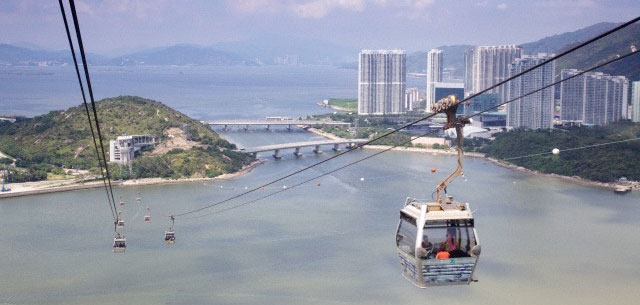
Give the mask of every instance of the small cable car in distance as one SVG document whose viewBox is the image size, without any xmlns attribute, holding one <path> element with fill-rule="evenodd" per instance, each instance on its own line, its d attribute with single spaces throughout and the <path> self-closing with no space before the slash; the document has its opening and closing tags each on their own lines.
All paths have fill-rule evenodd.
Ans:
<svg viewBox="0 0 640 305">
<path fill-rule="evenodd" d="M 175 242 L 175 233 L 173 228 L 174 226 L 175 217 L 172 214 L 170 217 L 172 224 L 166 232 L 165 230 L 165 243 L 168 244 L 174 244 Z"/>
<path fill-rule="evenodd" d="M 118 214 L 116 224 L 116 228 L 123 228 L 125 224 L 124 220 L 122 216 L 122 211 L 118 211 Z"/>
<path fill-rule="evenodd" d="M 446 187 L 455 177 L 463 175 L 462 167 L 463 155 L 463 128 L 469 121 L 457 118 L 455 113 L 460 102 L 453 94 L 440 100 L 432 106 L 432 112 L 438 112 L 445 111 L 447 115 L 447 123 L 443 129 L 456 128 L 458 159 L 456 169 L 437 185 L 435 199 L 431 201 L 408 198 L 400 212 L 400 219 L 397 230 L 396 239 L 397 252 L 401 263 L 403 276 L 419 288 L 426 288 L 431 286 L 454 285 L 462 285 L 477 281 L 474 277 L 474 273 L 481 250 L 474 223 L 474 219 L 468 203 L 455 202 L 452 196 L 447 195 Z"/>
<path fill-rule="evenodd" d="M 120 235 L 120 234 L 116 232 L 116 236 L 114 237 L 113 248 L 113 253 L 124 253 L 126 249 L 126 239 L 124 235 Z"/>
<path fill-rule="evenodd" d="M 151 218 L 150 214 L 150 210 L 148 206 L 147 208 L 147 212 L 144 217 L 144 221 L 145 223 L 149 223 Z"/>
</svg>

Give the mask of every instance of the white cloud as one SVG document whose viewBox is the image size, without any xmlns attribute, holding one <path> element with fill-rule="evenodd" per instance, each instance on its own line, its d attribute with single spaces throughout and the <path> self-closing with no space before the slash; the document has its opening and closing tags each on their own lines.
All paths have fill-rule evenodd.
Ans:
<svg viewBox="0 0 640 305">
<path fill-rule="evenodd" d="M 368 6 L 387 7 L 392 7 L 411 14 L 412 15 L 420 15 L 428 7 L 433 4 L 435 0 L 313 0 L 302 4 L 294 4 L 292 9 L 299 17 L 306 18 L 322 18 L 331 12 L 338 9 L 359 12 L 364 11 Z"/>
<path fill-rule="evenodd" d="M 104 0 L 96 2 L 90 2 L 85 0 L 76 2 L 76 6 L 79 13 L 98 17 L 110 18 L 114 17 L 133 18 L 144 21 L 151 21 L 160 22 L 165 19 L 166 14 L 174 10 L 176 5 L 173 1 L 167 0 Z"/>
<path fill-rule="evenodd" d="M 497 5 L 497 9 L 501 10 L 503 11 L 507 9 L 508 7 L 506 3 L 501 3 Z"/>
<path fill-rule="evenodd" d="M 430 5 L 434 3 L 434 0 L 412 0 L 414 1 L 410 1 L 411 5 L 414 9 L 423 9 Z"/>
<path fill-rule="evenodd" d="M 261 12 L 275 12 L 281 10 L 284 6 L 284 1 L 280 0 L 232 0 L 230 2 L 232 7 L 236 10 L 240 12 L 246 13 Z"/>
<path fill-rule="evenodd" d="M 551 8 L 594 8 L 598 6 L 594 0 L 549 0 L 547 1 L 541 1 L 536 3 L 537 6 Z"/>
<path fill-rule="evenodd" d="M 335 9 L 343 9 L 353 11 L 360 11 L 364 10 L 365 4 L 365 0 L 316 0 L 302 4 L 296 5 L 293 8 L 294 12 L 301 17 L 306 18 L 321 18 L 327 15 L 331 11 Z"/>
<path fill-rule="evenodd" d="M 488 1 L 486 0 L 484 1 L 480 1 L 475 3 L 476 6 L 483 7 L 488 5 Z"/>
</svg>

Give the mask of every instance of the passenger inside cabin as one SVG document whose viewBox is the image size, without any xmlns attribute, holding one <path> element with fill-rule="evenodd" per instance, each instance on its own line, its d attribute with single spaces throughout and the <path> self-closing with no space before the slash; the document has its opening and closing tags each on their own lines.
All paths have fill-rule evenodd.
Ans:
<svg viewBox="0 0 640 305">
<path fill-rule="evenodd" d="M 454 228 L 448 228 L 447 230 L 446 239 L 444 245 L 444 249 L 449 252 L 458 249 L 458 246 L 456 238 L 456 229 Z"/>
<path fill-rule="evenodd" d="M 422 243 L 422 247 L 426 249 L 427 251 L 431 250 L 433 246 L 429 239 L 427 235 L 424 235 Z"/>
<path fill-rule="evenodd" d="M 418 247 L 416 250 L 416 257 L 422 259 L 426 259 L 428 255 L 428 251 L 424 248 L 422 247 Z"/>
<path fill-rule="evenodd" d="M 448 251 L 445 250 L 447 249 L 441 248 L 439 252 L 436 255 L 436 259 L 449 259 L 450 257 L 450 255 Z"/>
</svg>

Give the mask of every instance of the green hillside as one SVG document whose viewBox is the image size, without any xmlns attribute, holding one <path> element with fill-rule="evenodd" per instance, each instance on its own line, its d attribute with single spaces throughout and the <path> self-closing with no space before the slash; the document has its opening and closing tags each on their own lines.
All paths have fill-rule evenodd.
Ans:
<svg viewBox="0 0 640 305">
<path fill-rule="evenodd" d="M 502 159 L 539 153 L 550 152 L 552 148 L 557 148 L 561 151 L 559 155 L 551 154 L 511 160 L 509 162 L 532 170 L 569 176 L 578 176 L 587 179 L 605 182 L 611 182 L 623 177 L 636 181 L 640 180 L 640 141 L 635 141 L 571 151 L 563 151 L 563 149 L 586 146 L 640 137 L 640 124 L 621 122 L 601 127 L 578 127 L 562 130 L 513 131 L 497 134 L 495 140 L 489 143 L 488 147 L 483 147 L 481 151 L 486 152 L 488 156 L 498 159 Z"/>
<path fill-rule="evenodd" d="M 532 42 L 521 44 L 525 54 L 534 55 L 541 53 L 554 53 L 564 48 L 568 45 L 574 45 L 589 39 L 613 28 L 618 25 L 617 23 L 602 22 L 571 32 L 567 32 L 543 38 Z"/>
<path fill-rule="evenodd" d="M 352 111 L 356 112 L 358 108 L 358 103 L 357 99 L 341 99 L 333 98 L 328 100 L 328 105 L 333 106 L 339 107 L 348 111 Z"/>
<path fill-rule="evenodd" d="M 109 141 L 120 135 L 149 134 L 156 136 L 165 150 L 147 150 L 133 161 L 133 177 L 193 177 L 212 176 L 235 171 L 252 160 L 249 156 L 232 151 L 234 146 L 222 138 L 205 125 L 159 102 L 132 96 L 123 96 L 101 100 L 96 104 L 105 147 L 108 155 Z M 17 167 L 49 171 L 53 168 L 93 169 L 98 167 L 84 105 L 80 105 L 63 111 L 53 111 L 40 116 L 11 123 L 4 122 L 0 124 L 0 151 L 17 159 L 16 163 Z M 174 149 L 168 144 L 175 140 L 176 136 L 189 145 Z M 112 165 L 116 178 L 120 178 L 118 168 Z M 128 171 L 122 175 L 125 179 L 130 177 Z M 172 131 L 176 134 L 169 135 L 167 131 Z"/>
</svg>

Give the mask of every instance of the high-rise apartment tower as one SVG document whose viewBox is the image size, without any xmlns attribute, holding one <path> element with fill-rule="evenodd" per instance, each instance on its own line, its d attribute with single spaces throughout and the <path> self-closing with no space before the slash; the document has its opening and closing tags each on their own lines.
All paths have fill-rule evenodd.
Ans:
<svg viewBox="0 0 640 305">
<path fill-rule="evenodd" d="M 442 50 L 436 49 L 431 49 L 427 54 L 427 67 L 426 100 L 426 111 L 429 112 L 431 111 L 431 105 L 436 102 L 435 97 L 435 87 L 436 83 L 442 82 L 443 60 L 443 54 Z"/>
<path fill-rule="evenodd" d="M 514 45 L 503 45 L 501 46 L 480 46 L 475 48 L 471 54 L 465 54 L 465 58 L 471 59 L 471 75 L 466 75 L 465 83 L 470 83 L 471 87 L 470 89 L 465 88 L 466 95 L 479 92 L 508 78 L 511 66 L 515 59 L 520 58 L 523 53 L 522 47 Z M 497 93 L 502 102 L 506 100 L 508 93 L 508 83 L 492 90 L 486 93 Z"/>
<path fill-rule="evenodd" d="M 634 122 L 640 122 L 640 81 L 636 81 L 632 83 L 632 107 L 631 120 Z"/>
<path fill-rule="evenodd" d="M 567 78 L 577 75 L 582 71 L 574 69 L 563 69 L 560 74 L 561 79 L 568 79 L 560 84 L 560 96 L 561 106 L 560 119 L 566 123 L 594 125 L 604 125 L 608 123 L 615 122 L 626 117 L 628 94 L 628 80 L 622 76 L 612 76 L 598 72 L 588 72 L 570 79 Z"/>
<path fill-rule="evenodd" d="M 508 100 L 517 99 L 507 105 L 507 126 L 513 128 L 536 129 L 548 129 L 552 128 L 553 119 L 554 97 L 554 90 L 552 86 L 525 97 L 519 98 L 524 95 L 534 91 L 552 83 L 555 72 L 555 62 L 550 62 L 515 79 L 509 82 L 508 94 Z M 543 62 L 551 57 L 542 53 L 535 56 L 524 56 L 521 58 L 516 58 L 510 66 L 509 75 L 515 75 Z"/>
<path fill-rule="evenodd" d="M 406 53 L 401 50 L 363 50 L 359 55 L 358 92 L 358 114 L 362 115 L 379 114 L 400 114 L 405 112 L 406 68 Z"/>
</svg>

